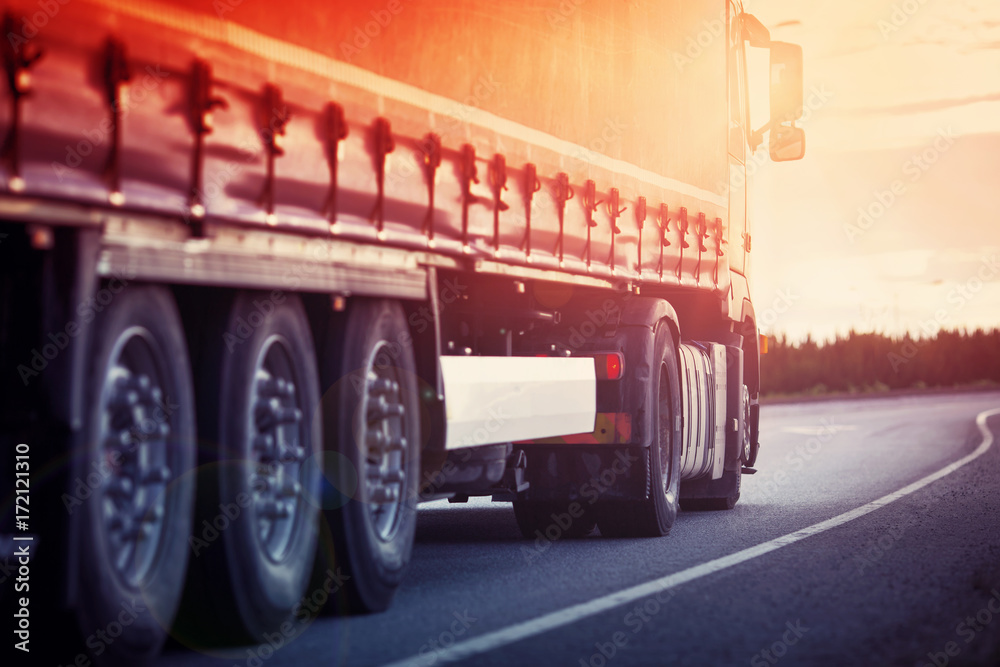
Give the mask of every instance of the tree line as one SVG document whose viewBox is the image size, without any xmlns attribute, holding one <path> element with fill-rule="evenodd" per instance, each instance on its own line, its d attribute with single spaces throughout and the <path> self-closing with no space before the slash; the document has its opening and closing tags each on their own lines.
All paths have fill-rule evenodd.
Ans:
<svg viewBox="0 0 1000 667">
<path fill-rule="evenodd" d="M 777 395 L 876 392 L 898 389 L 966 386 L 981 384 L 1000 384 L 1000 328 L 987 331 L 941 331 L 932 337 L 890 337 L 883 334 L 851 332 L 832 341 L 817 343 L 809 337 L 799 343 L 789 343 L 785 337 L 770 338 L 768 353 L 761 357 L 762 395 Z"/>
</svg>

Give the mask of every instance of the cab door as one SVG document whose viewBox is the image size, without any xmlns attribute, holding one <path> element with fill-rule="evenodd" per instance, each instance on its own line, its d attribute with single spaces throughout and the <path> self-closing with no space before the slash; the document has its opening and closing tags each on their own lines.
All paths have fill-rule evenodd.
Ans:
<svg viewBox="0 0 1000 667">
<path fill-rule="evenodd" d="M 729 46 L 728 50 L 729 144 L 729 241 L 728 248 L 730 268 L 742 274 L 746 274 L 750 230 L 747 218 L 747 110 L 745 52 L 739 8 L 731 0 L 728 4 L 728 26 Z"/>
</svg>

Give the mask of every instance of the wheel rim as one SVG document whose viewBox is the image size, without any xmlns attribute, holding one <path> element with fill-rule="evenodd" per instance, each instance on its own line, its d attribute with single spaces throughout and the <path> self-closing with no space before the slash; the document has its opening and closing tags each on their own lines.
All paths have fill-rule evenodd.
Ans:
<svg viewBox="0 0 1000 667">
<path fill-rule="evenodd" d="M 102 389 L 100 425 L 98 437 L 101 474 L 105 477 L 101 502 L 101 524 L 110 561 L 116 573 L 127 586 L 134 589 L 140 586 L 154 566 L 165 529 L 166 496 L 165 487 L 172 479 L 167 440 L 171 433 L 171 408 L 164 400 L 165 375 L 161 367 L 162 351 L 149 331 L 141 327 L 132 327 L 123 332 L 113 348 Z"/>
<path fill-rule="evenodd" d="M 252 471 L 249 479 L 258 541 L 267 557 L 274 562 L 279 562 L 286 556 L 294 540 L 298 518 L 304 513 L 301 478 L 308 448 L 303 416 L 302 393 L 298 388 L 288 344 L 283 337 L 275 335 L 267 339 L 260 349 L 251 382 L 247 432 L 250 438 Z"/>
<path fill-rule="evenodd" d="M 406 488 L 406 442 L 404 426 L 407 411 L 400 398 L 400 380 L 397 369 L 390 363 L 379 363 L 380 356 L 388 347 L 385 341 L 380 341 L 370 353 L 364 368 L 364 382 L 358 419 L 359 442 L 362 449 L 360 460 L 366 507 L 371 525 L 381 540 L 389 541 L 397 530 Z"/>
<path fill-rule="evenodd" d="M 743 458 L 743 463 L 749 465 L 751 460 L 752 454 L 751 420 L 750 415 L 750 400 L 748 387 L 743 384 L 742 392 L 743 414 L 744 425 L 743 430 L 743 446 L 742 450 Z"/>
<path fill-rule="evenodd" d="M 673 503 L 673 495 L 670 489 L 672 472 L 673 424 L 672 404 L 668 376 L 668 369 L 664 363 L 660 368 L 659 385 L 659 393 L 658 426 L 660 434 L 660 442 L 664 443 L 660 448 L 663 491 L 669 503 Z"/>
</svg>

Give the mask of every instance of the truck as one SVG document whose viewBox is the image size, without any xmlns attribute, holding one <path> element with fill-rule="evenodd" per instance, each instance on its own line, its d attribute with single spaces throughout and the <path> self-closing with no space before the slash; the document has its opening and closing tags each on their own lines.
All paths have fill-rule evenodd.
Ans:
<svg viewBox="0 0 1000 667">
<path fill-rule="evenodd" d="M 763 144 L 775 162 L 803 156 L 801 47 L 779 41 L 736 0 L 602 2 L 527 0 L 501 3 L 371 0 L 345 2 L 230 0 L 10 0 L 3 5 L 5 87 L 0 96 L 0 486 L 4 500 L 0 542 L 17 656 L 25 659 L 75 636 L 75 664 L 147 664 L 170 636 L 187 645 L 259 640 L 292 618 L 327 611 L 362 613 L 387 609 L 411 559 L 419 502 L 484 496 L 510 504 L 523 538 L 538 542 L 599 532 L 604 538 L 665 536 L 680 509 L 732 509 L 757 455 L 760 336 L 748 282 L 751 248 L 748 164 Z M 768 80 L 753 88 L 747 64 L 749 52 L 768 54 Z M 751 126 L 750 90 L 768 99 L 770 112 Z"/>
</svg>

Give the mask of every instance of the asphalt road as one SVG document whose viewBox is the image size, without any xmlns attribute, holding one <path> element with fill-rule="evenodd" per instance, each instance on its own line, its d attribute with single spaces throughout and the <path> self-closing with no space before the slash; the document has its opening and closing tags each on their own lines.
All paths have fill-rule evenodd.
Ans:
<svg viewBox="0 0 1000 667">
<path fill-rule="evenodd" d="M 597 536 L 537 544 L 520 539 L 509 504 L 425 505 L 420 511 L 415 560 L 391 611 L 367 617 L 325 618 L 294 626 L 267 645 L 229 649 L 212 655 L 179 646 L 170 647 L 161 665 L 273 667 L 295 665 L 441 664 L 454 658 L 463 664 L 510 665 L 751 665 L 1000 665 L 1000 411 L 977 426 L 976 415 L 1000 407 L 1000 392 L 764 406 L 762 413 L 762 446 L 757 475 L 743 478 L 743 496 L 733 512 L 681 513 L 670 536 L 661 539 L 613 540 Z M 985 450 L 984 428 L 998 440 Z"/>
</svg>

